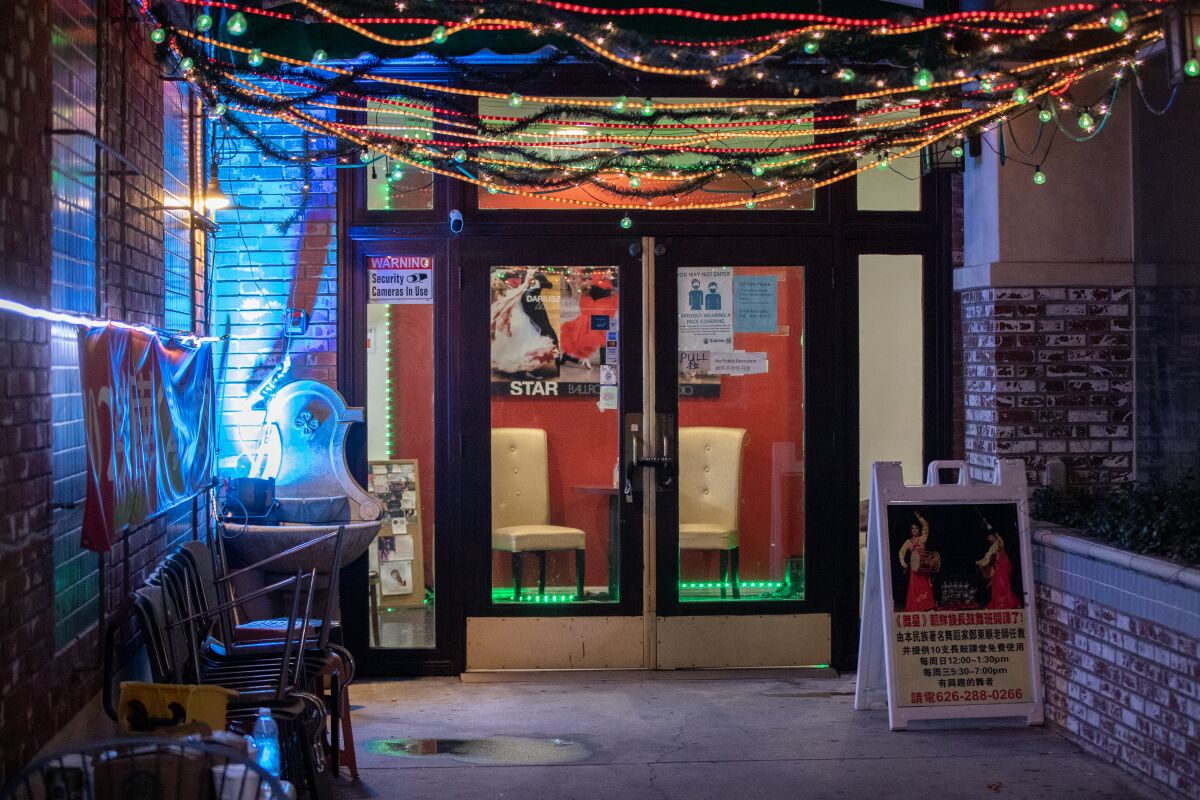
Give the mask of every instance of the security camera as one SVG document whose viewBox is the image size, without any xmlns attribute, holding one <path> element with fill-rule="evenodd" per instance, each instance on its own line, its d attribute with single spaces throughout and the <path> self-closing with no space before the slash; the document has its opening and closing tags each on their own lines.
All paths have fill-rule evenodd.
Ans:
<svg viewBox="0 0 1200 800">
<path fill-rule="evenodd" d="M 456 209 L 449 212 L 449 226 L 452 233 L 461 233 L 464 228 L 464 220 L 461 211 Z"/>
</svg>

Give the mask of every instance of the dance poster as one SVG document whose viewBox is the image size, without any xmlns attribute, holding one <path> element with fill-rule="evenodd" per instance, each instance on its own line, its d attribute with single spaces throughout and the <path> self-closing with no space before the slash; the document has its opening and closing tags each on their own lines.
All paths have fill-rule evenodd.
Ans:
<svg viewBox="0 0 1200 800">
<path fill-rule="evenodd" d="M 590 397 L 597 402 L 610 401 L 616 394 L 618 341 L 620 336 L 618 275 L 615 267 L 497 267 L 491 274 L 491 342 L 492 394 L 520 397 Z"/>
<path fill-rule="evenodd" d="M 886 546 L 891 576 L 891 610 L 894 620 L 893 656 L 896 667 L 899 705 L 910 706 L 1027 703 L 1033 698 L 1030 648 L 1036 646 L 1030 633 L 1025 606 L 1017 504 L 1013 503 L 893 503 L 888 505 Z"/>
</svg>

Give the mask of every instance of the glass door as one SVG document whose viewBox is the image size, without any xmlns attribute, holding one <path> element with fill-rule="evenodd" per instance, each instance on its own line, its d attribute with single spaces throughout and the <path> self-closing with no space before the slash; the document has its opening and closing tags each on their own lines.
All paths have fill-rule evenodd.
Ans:
<svg viewBox="0 0 1200 800">
<path fill-rule="evenodd" d="M 831 661 L 832 507 L 837 471 L 832 457 L 841 384 L 834 365 L 848 350 L 838 344 L 830 255 L 825 241 L 760 237 L 655 239 L 461 238 L 463 301 L 460 311 L 463 407 L 461 541 L 466 569 L 466 670 L 597 668 L 685 668 L 825 665 Z"/>
<path fill-rule="evenodd" d="M 831 333 L 836 328 L 829 255 L 821 241 L 747 237 L 732 239 L 673 239 L 656 246 L 656 393 L 658 454 L 672 460 L 669 471 L 656 470 L 656 662 L 659 667 L 793 666 L 830 663 L 828 530 L 821 524 L 833 507 L 829 501 L 837 381 L 828 361 L 839 348 Z"/>
<path fill-rule="evenodd" d="M 467 570 L 467 670 L 585 667 L 641 667 L 644 662 L 640 496 L 625 484 L 627 423 L 641 411 L 642 284 L 635 240 L 580 237 L 483 237 L 461 239 L 463 384 L 470 406 L 464 410 L 464 521 L 461 538 Z"/>
</svg>

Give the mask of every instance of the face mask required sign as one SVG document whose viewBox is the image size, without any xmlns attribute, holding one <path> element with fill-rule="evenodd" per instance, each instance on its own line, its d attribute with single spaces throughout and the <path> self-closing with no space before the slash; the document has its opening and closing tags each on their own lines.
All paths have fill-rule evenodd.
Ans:
<svg viewBox="0 0 1200 800">
<path fill-rule="evenodd" d="M 433 294 L 432 257 L 389 255 L 368 257 L 368 298 L 370 303 L 397 304 L 433 304 Z"/>
</svg>

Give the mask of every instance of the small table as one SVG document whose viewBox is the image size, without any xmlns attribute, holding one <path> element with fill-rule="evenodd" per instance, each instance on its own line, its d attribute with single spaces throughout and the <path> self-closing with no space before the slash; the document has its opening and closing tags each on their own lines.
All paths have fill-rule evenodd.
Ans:
<svg viewBox="0 0 1200 800">
<path fill-rule="evenodd" d="M 609 598 L 615 600 L 618 596 L 620 559 L 619 555 L 620 535 L 620 503 L 621 493 L 618 488 L 610 485 L 590 484 L 584 484 L 571 487 L 577 493 L 587 495 L 599 495 L 608 497 L 609 514 L 608 583 Z"/>
</svg>

